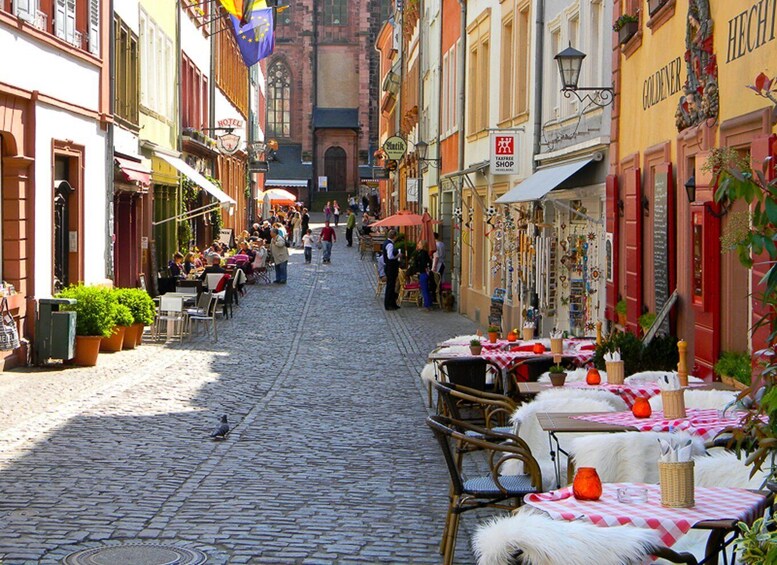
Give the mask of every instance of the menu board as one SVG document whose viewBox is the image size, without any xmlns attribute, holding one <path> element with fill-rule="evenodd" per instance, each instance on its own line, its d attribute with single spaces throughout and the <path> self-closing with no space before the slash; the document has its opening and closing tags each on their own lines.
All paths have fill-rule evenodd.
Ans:
<svg viewBox="0 0 777 565">
<path fill-rule="evenodd" d="M 668 217 L 669 211 L 668 176 L 666 172 L 656 172 L 654 184 L 653 219 L 653 248 L 654 286 L 656 310 L 660 311 L 668 301 L 670 295 L 669 282 L 669 239 L 668 234 L 669 224 Z M 670 332 L 669 320 L 666 316 L 657 329 L 667 334 Z"/>
<path fill-rule="evenodd" d="M 488 320 L 489 325 L 495 325 L 501 328 L 502 324 L 502 320 L 504 301 L 506 293 L 506 289 L 500 288 L 496 288 L 491 298 L 491 302 Z"/>
</svg>

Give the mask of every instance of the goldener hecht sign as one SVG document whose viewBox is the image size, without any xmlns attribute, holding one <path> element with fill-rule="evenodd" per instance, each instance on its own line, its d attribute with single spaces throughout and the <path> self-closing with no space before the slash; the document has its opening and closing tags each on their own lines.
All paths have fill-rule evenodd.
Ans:
<svg viewBox="0 0 777 565">
<path fill-rule="evenodd" d="M 495 175 L 517 174 L 519 170 L 517 154 L 517 134 L 509 133 L 492 133 L 491 138 L 490 150 L 491 148 L 490 172 Z"/>
</svg>

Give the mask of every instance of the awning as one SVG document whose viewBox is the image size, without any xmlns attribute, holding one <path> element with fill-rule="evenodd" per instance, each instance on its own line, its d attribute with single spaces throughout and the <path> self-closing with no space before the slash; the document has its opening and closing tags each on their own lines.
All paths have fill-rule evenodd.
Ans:
<svg viewBox="0 0 777 565">
<path fill-rule="evenodd" d="M 222 206 L 236 206 L 236 201 L 208 180 L 201 174 L 182 160 L 178 158 L 170 156 L 160 152 L 155 152 L 156 156 L 165 161 L 220 202 Z"/>
<path fill-rule="evenodd" d="M 306 188 L 308 185 L 308 180 L 294 180 L 290 179 L 286 180 L 282 179 L 265 179 L 264 183 L 266 187 L 299 187 Z"/>
<path fill-rule="evenodd" d="M 114 156 L 114 161 L 128 181 L 134 182 L 143 187 L 148 188 L 151 183 L 151 170 L 146 168 L 140 163 L 132 160 Z"/>
<path fill-rule="evenodd" d="M 552 190 L 560 185 L 574 174 L 594 160 L 593 158 L 555 166 L 539 170 L 518 185 L 496 200 L 496 203 L 504 204 L 533 201 L 541 199 Z"/>
</svg>

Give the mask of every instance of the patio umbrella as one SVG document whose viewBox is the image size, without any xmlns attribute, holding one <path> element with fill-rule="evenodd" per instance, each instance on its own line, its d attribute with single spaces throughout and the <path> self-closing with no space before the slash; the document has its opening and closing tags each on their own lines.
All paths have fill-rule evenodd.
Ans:
<svg viewBox="0 0 777 565">
<path fill-rule="evenodd" d="M 296 196 L 288 191 L 284 189 L 276 188 L 265 190 L 264 194 L 269 196 L 271 202 L 282 201 L 291 201 L 293 204 L 296 200 Z"/>
<path fill-rule="evenodd" d="M 423 224 L 423 216 L 407 211 L 401 211 L 396 214 L 387 217 L 383 219 L 370 224 L 371 227 L 397 227 L 420 226 Z M 440 223 L 439 221 L 431 220 L 432 223 Z"/>
<path fill-rule="evenodd" d="M 436 245 L 435 241 L 433 224 L 435 222 L 426 210 L 421 218 L 422 220 L 421 238 L 426 241 L 427 250 L 428 250 L 431 257 L 436 250 Z"/>
</svg>

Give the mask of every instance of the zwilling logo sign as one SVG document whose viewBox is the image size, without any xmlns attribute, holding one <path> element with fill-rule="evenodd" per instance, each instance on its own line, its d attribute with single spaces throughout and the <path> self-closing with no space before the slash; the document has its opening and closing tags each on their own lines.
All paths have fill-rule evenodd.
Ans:
<svg viewBox="0 0 777 565">
<path fill-rule="evenodd" d="M 491 135 L 491 149 L 490 170 L 493 175 L 518 174 L 517 145 L 517 134 L 504 134 L 500 133 Z"/>
</svg>

